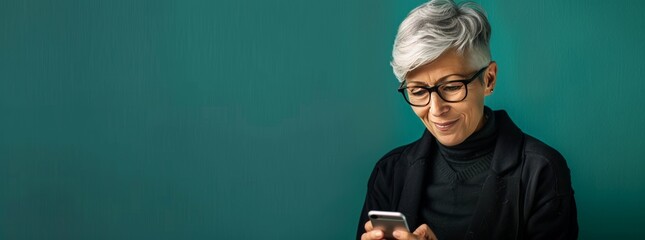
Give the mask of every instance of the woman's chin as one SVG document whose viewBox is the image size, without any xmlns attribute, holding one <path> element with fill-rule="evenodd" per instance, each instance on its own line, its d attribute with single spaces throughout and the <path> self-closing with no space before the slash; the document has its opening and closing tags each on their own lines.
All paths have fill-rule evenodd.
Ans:
<svg viewBox="0 0 645 240">
<path fill-rule="evenodd" d="M 458 145 L 464 141 L 464 139 L 458 137 L 453 135 L 448 135 L 446 136 L 435 136 L 435 137 L 442 145 L 447 146 L 449 147 Z"/>
</svg>

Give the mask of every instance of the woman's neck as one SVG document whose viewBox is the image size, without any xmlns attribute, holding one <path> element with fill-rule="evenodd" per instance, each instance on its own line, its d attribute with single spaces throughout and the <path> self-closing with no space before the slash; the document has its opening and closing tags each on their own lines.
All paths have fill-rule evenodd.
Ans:
<svg viewBox="0 0 645 240">
<path fill-rule="evenodd" d="M 441 154 L 448 159 L 453 160 L 465 161 L 473 159 L 485 154 L 493 150 L 496 141 L 497 131 L 495 124 L 494 114 L 490 108 L 484 106 L 484 112 L 482 121 L 480 123 L 481 127 L 470 136 L 463 142 L 457 145 L 448 147 L 443 145 L 437 141 L 438 148 Z"/>
</svg>

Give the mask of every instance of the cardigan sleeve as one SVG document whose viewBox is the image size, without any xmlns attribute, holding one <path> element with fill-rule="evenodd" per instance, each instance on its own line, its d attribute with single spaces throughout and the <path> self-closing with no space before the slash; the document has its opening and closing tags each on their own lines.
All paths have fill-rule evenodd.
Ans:
<svg viewBox="0 0 645 240">
<path fill-rule="evenodd" d="M 573 195 L 567 195 L 554 198 L 545 203 L 537 209 L 534 212 L 527 222 L 526 239 L 549 239 L 556 240 L 560 239 L 565 240 L 578 238 L 578 229 L 576 207 Z"/>
<path fill-rule="evenodd" d="M 573 189 L 571 182 L 570 171 L 563 156 L 555 150 L 532 139 L 527 141 L 526 164 L 531 166 L 529 172 L 525 176 L 531 176 L 526 180 L 527 184 L 527 194 L 525 200 L 525 227 L 524 231 L 525 239 L 578 239 L 578 233 L 577 212 Z"/>
<path fill-rule="evenodd" d="M 378 161 L 373 169 L 367 184 L 367 190 L 363 206 L 360 215 L 357 230 L 356 238 L 360 239 L 361 235 L 365 232 L 364 225 L 369 219 L 367 214 L 371 210 L 378 210 L 393 211 L 392 194 L 394 188 L 392 179 L 394 175 L 393 172 L 403 149 L 403 147 L 399 147 L 387 153 Z"/>
<path fill-rule="evenodd" d="M 364 225 L 368 220 L 368 212 L 372 209 L 376 209 L 380 208 L 380 203 L 379 199 L 375 198 L 373 193 L 374 191 L 374 183 L 378 177 L 379 173 L 378 172 L 378 167 L 375 167 L 370 176 L 367 186 L 367 191 L 363 206 L 361 212 L 357 228 L 357 234 L 355 238 L 360 239 L 362 234 L 366 231 L 364 229 Z"/>
</svg>

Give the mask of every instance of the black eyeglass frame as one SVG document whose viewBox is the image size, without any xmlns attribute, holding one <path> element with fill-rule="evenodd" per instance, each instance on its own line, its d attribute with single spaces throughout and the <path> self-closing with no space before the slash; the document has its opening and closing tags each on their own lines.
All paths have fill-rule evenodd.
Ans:
<svg viewBox="0 0 645 240">
<path fill-rule="evenodd" d="M 437 93 L 437 94 L 443 101 L 451 103 L 460 102 L 464 100 L 468 95 L 468 84 L 469 84 L 480 76 L 489 66 L 489 64 L 481 69 L 470 78 L 463 80 L 455 80 L 442 83 L 436 85 L 431 87 L 423 86 L 416 86 L 413 88 L 422 88 L 428 91 L 428 94 L 431 95 L 433 91 Z M 438 89 L 442 86 L 448 84 L 455 83 L 459 82 L 464 84 L 466 93 L 465 93 L 463 98 L 459 100 L 455 100 L 451 101 L 445 99 L 442 95 Z M 404 87 L 407 81 L 403 81 L 397 90 L 397 91 L 401 93 L 406 102 L 410 105 L 420 107 L 427 106 L 430 102 L 431 97 L 429 95 L 427 104 L 422 105 L 412 104 L 405 95 L 405 91 L 408 87 Z"/>
</svg>

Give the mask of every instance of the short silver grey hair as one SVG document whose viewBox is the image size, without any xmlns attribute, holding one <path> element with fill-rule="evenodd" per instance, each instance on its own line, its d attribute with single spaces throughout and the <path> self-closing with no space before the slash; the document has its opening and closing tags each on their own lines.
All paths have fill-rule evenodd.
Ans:
<svg viewBox="0 0 645 240">
<path fill-rule="evenodd" d="M 483 8 L 474 2 L 465 2 L 457 4 L 451 0 L 432 0 L 413 9 L 404 20 L 399 27 L 393 48 L 391 65 L 394 73 L 400 82 L 404 81 L 408 73 L 419 67 L 432 62 L 448 50 L 454 49 L 463 56 L 468 56 L 470 65 L 475 68 L 484 66 L 491 61 L 489 43 L 491 32 L 491 28 Z"/>
</svg>

